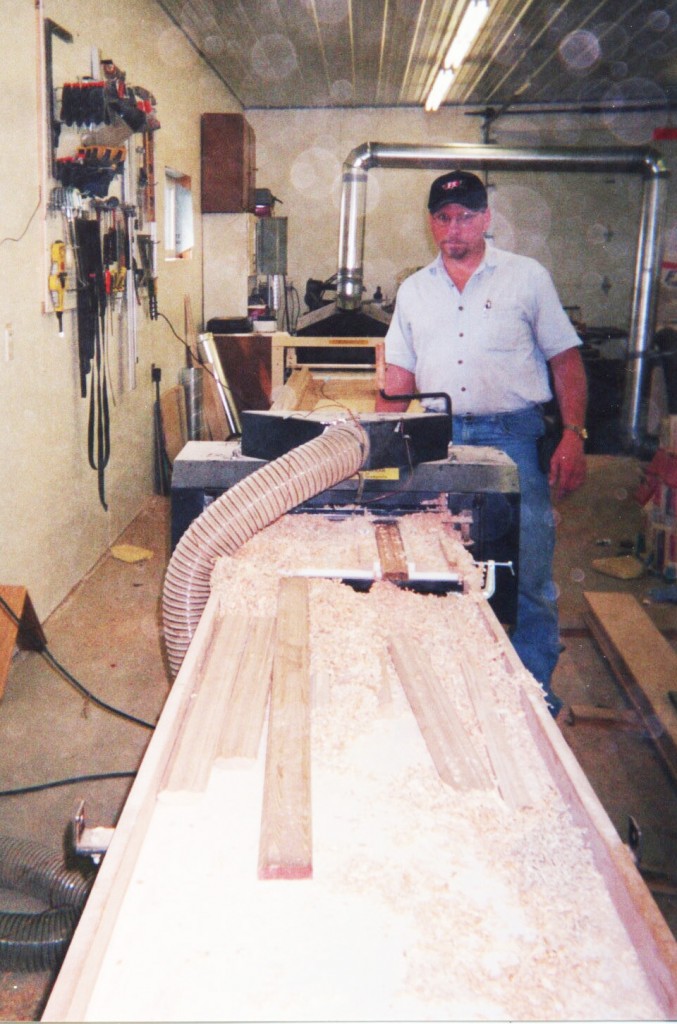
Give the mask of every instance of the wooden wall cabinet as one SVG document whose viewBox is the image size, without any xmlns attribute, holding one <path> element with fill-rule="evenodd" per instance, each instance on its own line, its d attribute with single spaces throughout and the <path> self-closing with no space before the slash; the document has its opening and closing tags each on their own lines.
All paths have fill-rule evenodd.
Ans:
<svg viewBox="0 0 677 1024">
<path fill-rule="evenodd" d="M 201 115 L 201 213 L 232 213 L 253 212 L 255 207 L 255 133 L 242 113 L 206 113 Z"/>
</svg>

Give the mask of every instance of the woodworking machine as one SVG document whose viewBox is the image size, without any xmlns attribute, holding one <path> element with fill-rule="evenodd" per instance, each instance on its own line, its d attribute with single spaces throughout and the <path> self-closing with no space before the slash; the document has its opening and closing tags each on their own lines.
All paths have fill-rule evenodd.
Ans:
<svg viewBox="0 0 677 1024">
<path fill-rule="evenodd" d="M 387 521 L 413 512 L 438 511 L 441 495 L 473 559 L 491 570 L 490 602 L 501 622 L 512 625 L 516 618 L 520 497 L 517 466 L 503 453 L 493 449 L 451 444 L 451 419 L 438 413 L 369 413 L 356 416 L 369 438 L 370 454 L 361 471 L 298 505 L 294 511 L 338 517 L 371 513 Z M 213 500 L 264 465 L 317 436 L 337 417 L 318 410 L 310 412 L 243 411 L 241 441 L 189 441 L 175 460 L 171 484 L 172 546 L 176 545 L 185 531 Z M 441 581 L 430 579 L 428 590 L 439 592 Z M 423 589 L 424 580 L 416 579 L 417 589 Z"/>
</svg>

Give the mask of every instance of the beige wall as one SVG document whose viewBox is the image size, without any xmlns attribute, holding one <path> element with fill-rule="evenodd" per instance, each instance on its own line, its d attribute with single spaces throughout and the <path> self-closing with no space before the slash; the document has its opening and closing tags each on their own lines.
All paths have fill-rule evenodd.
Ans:
<svg viewBox="0 0 677 1024">
<path fill-rule="evenodd" d="M 143 312 L 138 317 L 137 388 L 115 393 L 116 404 L 111 406 L 111 458 L 106 477 L 109 512 L 98 503 L 97 478 L 87 463 L 87 402 L 80 397 L 77 348 L 72 314 L 65 314 L 65 338 L 58 338 L 54 315 L 42 313 L 46 279 L 45 234 L 56 229 L 53 220 L 45 220 L 44 204 L 31 219 L 40 195 L 41 124 L 39 120 L 38 41 L 35 6 L 28 0 L 3 0 L 3 59 L 0 65 L 0 122 L 4 128 L 0 159 L 0 236 L 21 239 L 0 244 L 0 409 L 0 582 L 27 586 L 41 619 L 51 610 L 98 559 L 137 512 L 153 488 L 153 391 L 150 366 L 154 363 L 163 370 L 163 388 L 172 385 L 185 361 L 184 351 L 163 319 L 151 323 Z M 55 42 L 55 63 L 61 73 L 88 75 L 93 46 L 127 72 L 127 82 L 144 86 L 156 95 L 162 128 L 156 134 L 156 171 L 162 179 L 166 165 L 192 175 L 196 214 L 196 248 L 193 260 L 165 263 L 162 247 L 159 256 L 159 308 L 183 336 L 183 296 L 189 294 L 197 318 L 202 309 L 201 227 L 199 213 L 199 114 L 205 110 L 236 110 L 237 104 L 152 0 L 117 0 L 113 6 L 84 0 L 45 0 L 44 14 L 74 35 L 73 44 Z M 13 331 L 13 357 L 7 362 L 4 336 L 7 323 Z M 163 216 L 163 189 L 157 189 L 159 226 Z"/>
</svg>

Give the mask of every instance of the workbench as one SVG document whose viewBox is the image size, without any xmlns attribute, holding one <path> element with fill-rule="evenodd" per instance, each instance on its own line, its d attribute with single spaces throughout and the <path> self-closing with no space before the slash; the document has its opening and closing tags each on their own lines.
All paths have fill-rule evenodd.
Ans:
<svg viewBox="0 0 677 1024">
<path fill-rule="evenodd" d="M 467 551 L 457 549 L 458 566 L 468 571 L 468 587 L 442 598 L 409 592 L 384 579 L 363 595 L 331 578 L 311 578 L 321 556 L 324 570 L 373 564 L 372 525 L 365 519 L 330 520 L 302 514 L 284 516 L 215 568 L 210 599 L 158 723 L 44 1014 L 44 1020 L 591 1019 L 673 1019 L 677 1010 L 677 947 L 645 884 L 551 717 L 537 685 L 518 660 L 501 626 L 475 584 Z M 430 515 L 401 526 L 408 561 L 431 573 L 449 550 L 434 541 Z M 260 697 L 272 679 L 268 718 Z"/>
</svg>

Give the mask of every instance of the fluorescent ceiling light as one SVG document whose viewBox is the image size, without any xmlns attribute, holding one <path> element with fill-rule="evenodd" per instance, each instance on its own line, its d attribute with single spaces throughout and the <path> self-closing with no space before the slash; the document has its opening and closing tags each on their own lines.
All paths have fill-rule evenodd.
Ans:
<svg viewBox="0 0 677 1024">
<path fill-rule="evenodd" d="M 426 111 L 436 111 L 445 99 L 456 72 L 464 61 L 480 31 L 489 13 L 489 0 L 470 0 L 461 20 L 426 100 L 425 107 Z"/>
<path fill-rule="evenodd" d="M 439 107 L 446 97 L 455 76 L 455 72 L 451 69 L 441 68 L 438 72 L 425 102 L 425 111 L 432 112 L 438 111 Z"/>
</svg>

